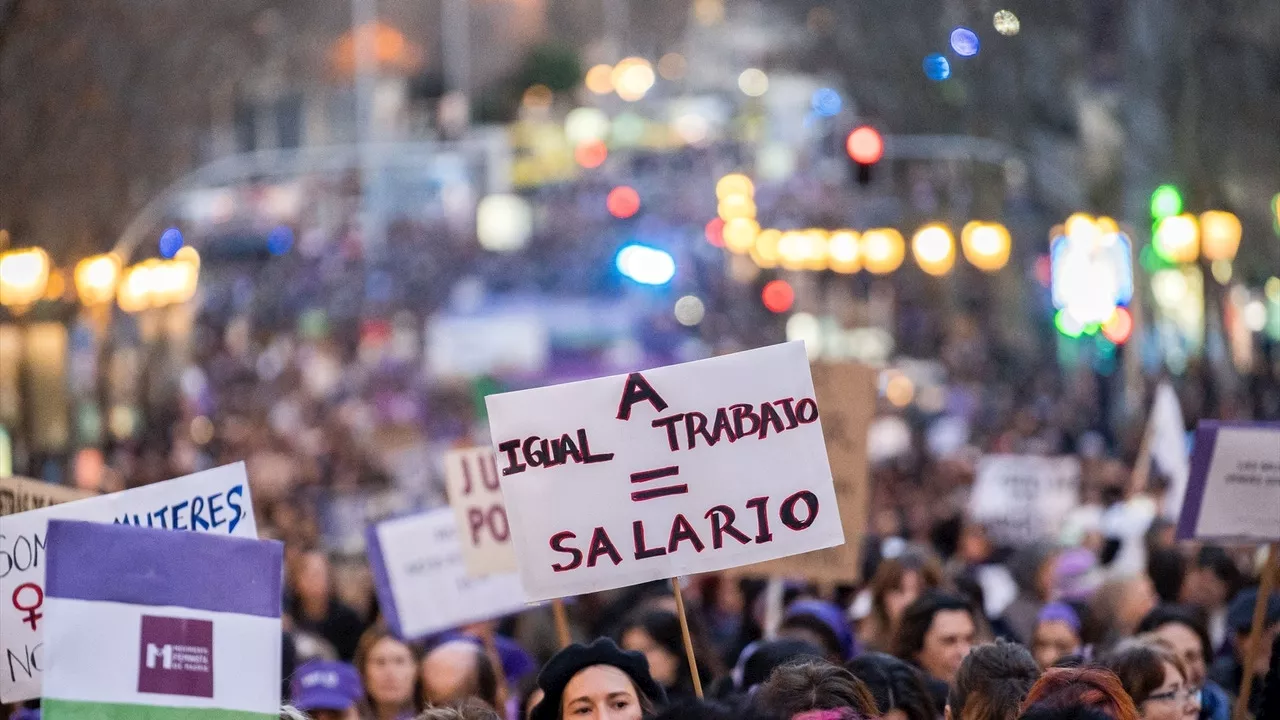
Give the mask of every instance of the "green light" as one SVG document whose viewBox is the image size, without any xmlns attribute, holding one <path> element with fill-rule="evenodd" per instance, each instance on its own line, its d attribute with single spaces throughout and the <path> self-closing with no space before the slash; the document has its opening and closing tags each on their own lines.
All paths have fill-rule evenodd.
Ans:
<svg viewBox="0 0 1280 720">
<path fill-rule="evenodd" d="M 1153 218 L 1158 219 L 1181 214 L 1183 207 L 1183 201 L 1179 190 L 1173 185 L 1164 184 L 1156 188 L 1151 197 L 1151 214 Z"/>
<path fill-rule="evenodd" d="M 1077 338 L 1081 336 L 1083 328 L 1079 322 L 1067 314 L 1066 310 L 1059 310 L 1056 314 L 1054 320 L 1055 326 L 1060 333 L 1065 336 L 1071 338 Z"/>
</svg>

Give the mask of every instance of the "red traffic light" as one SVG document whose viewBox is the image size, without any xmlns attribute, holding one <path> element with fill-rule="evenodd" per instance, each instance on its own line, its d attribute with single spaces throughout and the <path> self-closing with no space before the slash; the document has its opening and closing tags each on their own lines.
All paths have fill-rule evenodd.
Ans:
<svg viewBox="0 0 1280 720">
<path fill-rule="evenodd" d="M 846 148 L 849 157 L 856 162 L 863 165 L 873 165 L 883 157 L 884 145 L 881 133 L 869 126 L 861 126 L 853 130 L 847 137 Z"/>
</svg>

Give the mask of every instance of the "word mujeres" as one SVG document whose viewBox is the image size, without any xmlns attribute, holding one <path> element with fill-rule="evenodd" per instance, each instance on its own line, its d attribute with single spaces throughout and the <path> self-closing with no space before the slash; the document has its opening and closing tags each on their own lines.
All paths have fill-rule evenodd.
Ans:
<svg viewBox="0 0 1280 720">
<path fill-rule="evenodd" d="M 227 490 L 225 494 L 221 492 L 195 496 L 189 499 L 165 505 L 146 513 L 126 513 L 114 519 L 115 524 L 155 527 L 164 529 L 201 531 L 222 530 L 224 525 L 226 533 L 233 533 L 238 525 L 247 516 L 243 506 L 244 485 L 235 485 Z"/>
</svg>

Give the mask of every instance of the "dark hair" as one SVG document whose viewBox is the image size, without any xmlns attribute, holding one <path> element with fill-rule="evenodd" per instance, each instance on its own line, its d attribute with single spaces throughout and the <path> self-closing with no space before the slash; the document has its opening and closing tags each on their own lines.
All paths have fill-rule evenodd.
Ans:
<svg viewBox="0 0 1280 720">
<path fill-rule="evenodd" d="M 780 638 L 772 641 L 761 641 L 743 651 L 744 657 L 740 660 L 741 672 L 741 691 L 748 691 L 753 687 L 764 683 L 778 667 L 807 660 L 823 659 L 823 652 L 821 648 L 806 641 L 797 639 Z"/>
<path fill-rule="evenodd" d="M 1137 628 L 1137 634 L 1143 634 L 1153 632 L 1167 625 L 1175 624 L 1182 625 L 1196 635 L 1200 643 L 1204 660 L 1207 664 L 1213 660 L 1212 644 L 1207 629 L 1207 625 L 1202 611 L 1191 606 L 1166 604 L 1158 606 L 1150 612 L 1142 619 Z"/>
<path fill-rule="evenodd" d="M 1039 710 L 1074 709 L 1086 708 L 1098 711 L 1111 720 L 1140 720 L 1134 702 L 1125 691 L 1116 675 L 1108 670 L 1095 667 L 1072 668 L 1054 668 L 1046 671 L 1027 693 L 1026 704 Z"/>
<path fill-rule="evenodd" d="M 1234 597 L 1244 585 L 1244 578 L 1235 562 L 1223 548 L 1215 545 L 1204 545 L 1198 552 L 1195 559 L 1195 567 L 1209 569 L 1221 581 L 1227 586 L 1226 596 L 1230 598 Z"/>
<path fill-rule="evenodd" d="M 494 708 L 484 702 L 475 698 L 467 698 L 453 705 L 428 708 L 416 717 L 415 720 L 502 720 Z"/>
<path fill-rule="evenodd" d="M 760 686 L 753 699 L 753 707 L 762 716 L 789 720 L 798 714 L 813 710 L 835 710 L 848 709 L 868 719 L 877 715 L 875 701 L 866 685 L 845 668 L 823 660 L 810 660 L 781 666 L 772 673 L 767 681 Z"/>
<path fill-rule="evenodd" d="M 1082 706 L 1072 707 L 1050 707 L 1040 704 L 1028 708 L 1023 714 L 1019 716 L 1019 720 L 1109 720 L 1109 716 L 1103 712 Z"/>
<path fill-rule="evenodd" d="M 942 584 L 942 571 L 940 563 L 931 555 L 909 551 L 898 557 L 882 561 L 877 568 L 869 584 L 872 599 L 871 620 L 877 632 L 886 634 L 892 632 L 893 621 L 888 615 L 886 600 L 888 594 L 900 588 L 907 573 L 912 571 L 920 576 L 922 589 L 933 589 Z M 892 642 L 892 637 L 883 637 L 883 642 L 887 645 Z"/>
<path fill-rule="evenodd" d="M 465 688 L 466 699 L 478 699 L 497 710 L 501 705 L 496 669 L 491 658 L 481 645 L 467 638 L 456 638 L 431 646 L 423 656 L 423 664 L 435 650 L 447 645 L 469 646 L 473 650 L 474 672 L 469 686 Z M 427 686 L 424 681 L 420 685 L 423 706 L 428 707 L 434 704 L 427 696 Z M 439 718 L 435 720 L 451 720 L 447 718 Z M 420 666 L 419 675 L 423 674 Z"/>
<path fill-rule="evenodd" d="M 735 712 L 735 708 L 723 702 L 692 699 L 683 700 L 668 706 L 656 715 L 652 720 L 734 720 L 741 714 Z"/>
<path fill-rule="evenodd" d="M 377 644 L 385 639 L 389 639 L 405 647 L 409 650 L 415 669 L 414 689 L 411 702 L 414 704 L 415 710 L 422 710 L 420 703 L 422 695 L 421 673 L 417 671 L 419 657 L 414 647 L 401 639 L 384 626 L 380 625 L 375 625 L 368 628 L 360 637 L 357 643 L 353 659 L 353 663 L 361 680 L 361 684 L 364 689 L 364 702 L 372 706 L 372 698 L 369 694 L 369 688 L 366 666 L 369 655 Z"/>
<path fill-rule="evenodd" d="M 947 699 L 953 720 L 1011 720 L 1016 717 L 1028 691 L 1040 676 L 1040 671 L 1033 657 L 1025 647 L 1001 640 L 994 643 L 974 647 L 961 664 Z M 972 711 L 966 713 L 966 706 Z"/>
<path fill-rule="evenodd" d="M 865 684 L 874 699 L 880 715 L 886 714 L 893 710 L 899 710 L 905 714 L 908 720 L 935 720 L 937 713 L 935 703 L 921 671 L 914 666 L 890 655 L 882 653 L 867 653 L 847 663 L 846 667 Z"/>
<path fill-rule="evenodd" d="M 1165 664 L 1174 665 L 1185 676 L 1185 667 L 1179 658 L 1163 646 L 1139 641 L 1128 641 L 1120 645 L 1114 650 L 1099 658 L 1098 665 L 1115 673 L 1124 689 L 1136 706 L 1140 706 L 1163 685 L 1165 677 Z"/>
<path fill-rule="evenodd" d="M 893 641 L 892 654 L 909 662 L 914 662 L 924 646 L 926 636 L 937 614 L 946 611 L 961 611 L 967 613 L 973 620 L 974 616 L 972 607 L 962 598 L 951 593 L 935 590 L 926 592 L 905 608 Z"/>
<path fill-rule="evenodd" d="M 625 634 L 632 629 L 640 629 L 677 660 L 677 671 L 673 686 L 666 688 L 670 694 L 680 696 L 693 695 L 691 675 L 678 615 L 666 609 L 642 609 L 628 616 L 619 627 L 615 638 L 621 647 Z M 694 615 L 690 615 L 690 634 L 701 682 L 708 684 L 719 674 L 718 658 L 708 649 L 704 633 L 693 621 Z"/>
<path fill-rule="evenodd" d="M 1161 601 L 1166 603 L 1177 602 L 1186 572 L 1186 561 L 1181 551 L 1176 548 L 1155 548 L 1149 552 L 1146 571 Z"/>
</svg>

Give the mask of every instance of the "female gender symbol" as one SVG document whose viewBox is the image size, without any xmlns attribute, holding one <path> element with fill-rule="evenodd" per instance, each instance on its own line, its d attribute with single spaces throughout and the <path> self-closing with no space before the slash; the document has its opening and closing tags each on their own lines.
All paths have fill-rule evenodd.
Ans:
<svg viewBox="0 0 1280 720">
<path fill-rule="evenodd" d="M 20 621 L 29 623 L 34 631 L 37 629 L 37 621 L 43 617 L 42 613 L 34 612 L 42 606 L 44 594 L 40 586 L 34 583 L 26 583 L 17 587 L 12 594 L 12 603 L 16 609 L 27 612 L 27 616 Z M 34 603 L 29 605 L 23 605 L 19 604 L 19 597 L 23 590 L 30 588 L 36 593 L 36 598 Z"/>
</svg>

